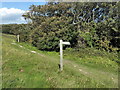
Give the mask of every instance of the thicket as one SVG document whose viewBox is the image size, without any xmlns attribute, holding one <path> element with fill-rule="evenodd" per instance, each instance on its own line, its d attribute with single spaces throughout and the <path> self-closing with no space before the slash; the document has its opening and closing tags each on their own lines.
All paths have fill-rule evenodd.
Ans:
<svg viewBox="0 0 120 90">
<path fill-rule="evenodd" d="M 60 2 L 50 2 L 45 5 L 41 5 L 35 6 L 37 5 L 32 5 L 29 7 L 30 11 L 26 13 L 22 16 L 30 23 L 26 24 L 20 24 L 9 26 L 13 29 L 8 30 L 11 31 L 8 33 L 19 34 L 20 34 L 20 41 L 28 42 L 37 47 L 38 49 L 43 50 L 47 50 L 51 51 L 54 50 L 58 51 L 59 49 L 59 40 L 63 38 L 63 41 L 68 41 L 71 43 L 71 47 L 74 48 L 74 47 L 79 48 L 84 48 L 88 47 L 100 49 L 108 51 L 119 51 L 120 46 L 119 41 L 120 43 L 120 9 L 119 11 L 120 6 L 120 2 L 76 2 L 72 3 L 64 2 L 58 3 Z M 7 26 L 3 25 L 3 32 L 8 32 L 7 27 L 8 29 L 9 25 Z"/>
</svg>

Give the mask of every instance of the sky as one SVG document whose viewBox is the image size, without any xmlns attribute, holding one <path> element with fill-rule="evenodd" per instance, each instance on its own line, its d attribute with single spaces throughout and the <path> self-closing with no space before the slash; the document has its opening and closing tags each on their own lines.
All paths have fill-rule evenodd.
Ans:
<svg viewBox="0 0 120 90">
<path fill-rule="evenodd" d="M 35 5 L 45 5 L 48 0 L 1 0 L 3 1 L 0 0 L 0 24 L 17 24 L 15 23 L 19 24 L 23 23 L 27 23 L 22 16 L 25 12 L 29 10 L 29 6 L 34 4 Z M 100 0 L 102 1 L 104 0 Z M 115 1 L 117 0 L 113 0 Z"/>
<path fill-rule="evenodd" d="M 22 16 L 25 12 L 29 10 L 29 6 L 34 4 L 35 5 L 44 5 L 47 3 L 45 2 L 2 2 L 2 5 L 0 5 L 0 15 L 1 21 L 0 19 L 0 24 L 15 24 L 15 23 L 19 24 L 23 23 L 27 23 L 23 17 Z"/>
</svg>

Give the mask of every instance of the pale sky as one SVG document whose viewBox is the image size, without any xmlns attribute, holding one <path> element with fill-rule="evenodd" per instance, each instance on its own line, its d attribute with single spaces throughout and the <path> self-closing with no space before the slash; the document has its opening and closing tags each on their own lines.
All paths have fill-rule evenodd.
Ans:
<svg viewBox="0 0 120 90">
<path fill-rule="evenodd" d="M 0 19 L 0 24 L 15 24 L 15 23 L 19 24 L 23 23 L 27 23 L 22 16 L 25 12 L 29 10 L 29 6 L 34 4 L 35 5 L 43 5 L 47 3 L 45 2 L 2 2 L 2 6 L 0 8 L 0 17 L 1 21 Z"/>
</svg>

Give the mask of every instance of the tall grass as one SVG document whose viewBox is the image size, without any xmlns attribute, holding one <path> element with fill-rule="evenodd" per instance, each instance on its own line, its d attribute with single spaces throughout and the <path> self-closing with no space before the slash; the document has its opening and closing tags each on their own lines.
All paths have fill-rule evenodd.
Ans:
<svg viewBox="0 0 120 90">
<path fill-rule="evenodd" d="M 64 65 L 64 69 L 61 73 L 59 70 L 58 63 L 59 65 L 59 52 L 54 52 L 40 51 L 36 48 L 28 44 L 24 43 L 17 43 L 14 36 L 7 35 L 3 35 L 3 45 L 2 49 L 3 53 L 2 52 L 3 60 L 3 67 L 2 65 L 3 73 L 3 88 L 114 88 L 118 87 L 118 75 L 117 70 L 118 66 L 116 62 L 112 61 L 109 57 L 110 56 L 114 58 L 115 59 L 117 59 L 116 55 L 108 53 L 110 55 L 105 55 L 98 51 L 93 52 L 92 50 L 88 50 L 74 51 L 73 49 L 69 49 L 64 51 L 64 61 L 63 59 Z M 35 51 L 38 53 L 33 53 L 30 51 Z M 24 47 L 20 47 L 19 45 L 23 46 Z M 14 42 L 16 44 L 11 44 Z M 88 53 L 88 51 L 93 53 Z M 94 54 L 96 53 L 101 53 L 99 54 Z"/>
</svg>

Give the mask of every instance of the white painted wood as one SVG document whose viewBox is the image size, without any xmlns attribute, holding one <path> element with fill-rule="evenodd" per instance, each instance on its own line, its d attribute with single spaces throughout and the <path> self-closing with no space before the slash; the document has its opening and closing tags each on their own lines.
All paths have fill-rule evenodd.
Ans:
<svg viewBox="0 0 120 90">
<path fill-rule="evenodd" d="M 70 45 L 70 42 L 62 42 L 62 44 L 69 45 Z"/>
<path fill-rule="evenodd" d="M 64 70 L 63 69 L 63 44 L 62 46 L 63 41 L 61 39 L 60 41 L 60 71 Z"/>
<path fill-rule="evenodd" d="M 19 43 L 19 35 L 17 35 L 17 39 Z"/>
<path fill-rule="evenodd" d="M 61 39 L 60 41 L 60 71 L 64 70 L 63 69 L 63 44 L 68 45 L 70 45 L 70 42 L 63 42 Z"/>
</svg>

